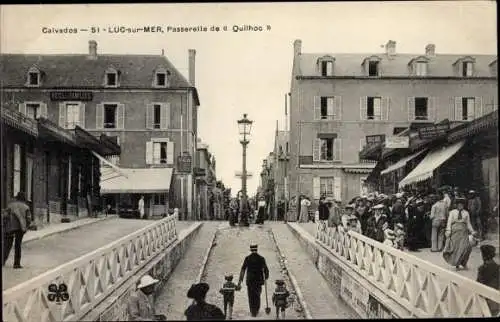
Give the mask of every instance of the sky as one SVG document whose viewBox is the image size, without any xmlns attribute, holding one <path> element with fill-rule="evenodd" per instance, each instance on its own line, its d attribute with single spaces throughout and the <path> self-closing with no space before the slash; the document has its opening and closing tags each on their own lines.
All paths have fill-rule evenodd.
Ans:
<svg viewBox="0 0 500 322">
<path fill-rule="evenodd" d="M 464 1 L 372 2 L 220 3 L 42 5 L 14 5 L 0 6 L 0 53 L 39 53 L 43 54 L 88 53 L 88 40 L 97 40 L 99 54 L 161 54 L 163 48 L 168 59 L 188 78 L 188 49 L 196 49 L 196 86 L 200 96 L 199 123 L 199 136 L 216 158 L 217 178 L 234 191 L 241 189 L 241 179 L 235 176 L 236 171 L 241 171 L 241 149 L 236 121 L 245 113 L 254 121 L 247 153 L 247 168 L 253 175 L 248 182 L 248 193 L 253 194 L 258 187 L 262 161 L 273 149 L 277 120 L 282 131 L 285 127 L 284 96 L 289 92 L 293 59 L 293 40 L 302 39 L 302 52 L 359 53 L 382 52 L 381 46 L 394 39 L 397 43 L 396 52 L 423 54 L 427 43 L 436 44 L 436 53 L 471 54 L 495 54 L 497 49 L 496 26 L 496 1 Z M 141 27 L 146 25 L 162 26 L 165 33 L 148 33 L 120 34 L 81 32 L 74 34 L 42 33 L 42 27 L 89 29 L 93 26 L 107 26 Z M 207 27 L 208 32 L 166 32 L 167 27 Z M 250 26 L 263 26 L 263 31 L 232 31 L 233 26 Z M 211 26 L 219 26 L 221 31 L 210 31 Z M 223 31 L 222 26 L 227 26 L 229 31 Z"/>
</svg>

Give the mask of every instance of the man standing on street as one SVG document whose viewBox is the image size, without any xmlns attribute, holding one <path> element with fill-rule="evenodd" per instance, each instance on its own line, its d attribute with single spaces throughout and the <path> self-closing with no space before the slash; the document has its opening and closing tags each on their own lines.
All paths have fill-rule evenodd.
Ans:
<svg viewBox="0 0 500 322">
<path fill-rule="evenodd" d="M 146 219 L 145 212 L 144 200 L 144 196 L 141 195 L 140 199 L 138 203 L 138 208 L 141 220 L 142 219 Z"/>
<path fill-rule="evenodd" d="M 245 271 L 247 271 L 246 281 L 248 296 L 250 310 L 252 317 L 256 317 L 260 308 L 260 299 L 262 290 L 262 286 L 269 277 L 269 270 L 264 257 L 257 253 L 258 246 L 254 244 L 250 246 L 251 254 L 245 257 L 240 273 L 238 285 L 238 290 L 241 286 L 241 284 L 245 275 Z"/>
<path fill-rule="evenodd" d="M 21 251 L 22 239 L 28 228 L 30 226 L 31 216 L 30 208 L 26 203 L 26 198 L 24 192 L 20 191 L 17 195 L 14 201 L 10 202 L 4 212 L 2 212 L 2 224 L 4 232 L 3 248 L 3 267 L 8 259 L 8 257 L 14 241 L 14 268 L 18 269 L 22 268 L 21 263 Z"/>
</svg>

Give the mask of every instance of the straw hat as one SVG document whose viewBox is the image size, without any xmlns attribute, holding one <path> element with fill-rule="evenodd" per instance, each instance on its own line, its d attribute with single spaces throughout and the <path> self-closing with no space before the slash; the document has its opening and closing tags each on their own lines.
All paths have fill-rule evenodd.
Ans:
<svg viewBox="0 0 500 322">
<path fill-rule="evenodd" d="M 139 284 L 137 286 L 138 289 L 141 289 L 148 286 L 153 285 L 159 282 L 159 280 L 153 278 L 149 275 L 143 275 L 145 276 L 141 277 Z"/>
<path fill-rule="evenodd" d="M 385 206 L 382 204 L 378 204 L 372 207 L 373 210 L 383 209 Z"/>
</svg>

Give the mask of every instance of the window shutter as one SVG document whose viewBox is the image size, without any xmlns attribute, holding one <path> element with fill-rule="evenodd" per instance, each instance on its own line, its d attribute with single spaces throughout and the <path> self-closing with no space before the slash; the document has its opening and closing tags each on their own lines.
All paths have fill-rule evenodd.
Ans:
<svg viewBox="0 0 500 322">
<path fill-rule="evenodd" d="M 314 120 L 320 120 L 321 118 L 321 97 L 319 96 L 314 96 Z"/>
<path fill-rule="evenodd" d="M 64 103 L 60 103 L 59 106 L 59 126 L 63 128 L 66 128 L 67 126 L 67 115 L 66 106 Z"/>
<path fill-rule="evenodd" d="M 429 116 L 429 120 L 435 121 L 437 117 L 437 97 L 430 97 L 428 98 L 429 110 L 428 109 Z"/>
<path fill-rule="evenodd" d="M 341 182 L 341 178 L 340 176 L 334 178 L 334 199 L 338 201 L 341 201 L 341 186 L 342 188 Z"/>
<path fill-rule="evenodd" d="M 85 105 L 84 103 L 80 103 L 79 120 L 79 126 L 83 128 L 85 128 Z"/>
<path fill-rule="evenodd" d="M 96 129 L 103 129 L 104 115 L 104 105 L 102 104 L 97 104 L 96 107 Z"/>
<path fill-rule="evenodd" d="M 368 97 L 364 96 L 360 98 L 360 120 L 366 120 L 367 118 L 367 98 Z"/>
<path fill-rule="evenodd" d="M 164 129 L 168 129 L 170 124 L 170 103 L 165 103 L 161 105 L 161 128 Z"/>
<path fill-rule="evenodd" d="M 340 96 L 335 96 L 335 120 L 341 120 L 342 118 L 342 97 Z"/>
<path fill-rule="evenodd" d="M 340 161 L 342 158 L 342 145 L 341 141 L 343 141 L 339 138 L 335 138 L 333 143 L 334 145 L 334 161 Z"/>
<path fill-rule="evenodd" d="M 333 97 L 328 97 L 327 100 L 327 119 L 329 120 L 333 120 L 336 113 L 335 110 L 335 98 Z"/>
<path fill-rule="evenodd" d="M 40 117 L 47 119 L 48 119 L 48 113 L 47 104 L 45 103 L 41 103 L 40 106 Z"/>
<path fill-rule="evenodd" d="M 118 104 L 117 109 L 117 128 L 120 129 L 124 129 L 124 120 L 125 108 L 124 104 Z"/>
<path fill-rule="evenodd" d="M 146 107 L 146 129 L 153 129 L 154 113 L 154 104 L 147 104 Z"/>
<path fill-rule="evenodd" d="M 381 100 L 381 120 L 383 120 L 387 121 L 388 120 L 389 110 L 389 106 L 390 98 L 388 97 L 382 97 Z"/>
<path fill-rule="evenodd" d="M 313 178 L 313 198 L 316 199 L 316 200 L 320 198 L 321 191 L 320 190 L 321 184 L 320 179 L 321 178 L 316 176 L 314 177 Z"/>
<path fill-rule="evenodd" d="M 415 120 L 415 97 L 408 97 L 408 120 L 411 121 Z"/>
<path fill-rule="evenodd" d="M 153 142 L 151 141 L 147 141 L 146 144 L 146 164 L 152 164 L 153 162 Z"/>
<path fill-rule="evenodd" d="M 474 107 L 475 114 L 475 118 L 478 118 L 482 116 L 483 114 L 482 97 L 475 97 L 475 109 Z"/>
<path fill-rule="evenodd" d="M 453 120 L 458 121 L 459 121 L 463 120 L 462 116 L 463 110 L 463 106 L 462 97 L 455 97 L 454 114 Z"/>
<path fill-rule="evenodd" d="M 320 161 L 320 153 L 321 139 L 315 138 L 313 142 L 313 161 Z"/>
<path fill-rule="evenodd" d="M 175 143 L 173 142 L 167 142 L 167 164 L 169 164 L 173 165 L 174 163 L 174 153 Z"/>
<path fill-rule="evenodd" d="M 27 115 L 26 110 L 26 104 L 24 103 L 20 103 L 19 106 L 19 112 L 23 114 L 23 115 Z"/>
<path fill-rule="evenodd" d="M 363 150 L 363 149 L 366 144 L 366 138 L 361 138 L 360 141 L 360 147 L 359 149 L 360 151 Z"/>
</svg>

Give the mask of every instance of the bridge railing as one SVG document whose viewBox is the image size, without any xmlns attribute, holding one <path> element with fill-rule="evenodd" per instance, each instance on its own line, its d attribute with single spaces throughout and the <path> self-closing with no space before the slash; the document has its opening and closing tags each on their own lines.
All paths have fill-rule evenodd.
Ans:
<svg viewBox="0 0 500 322">
<path fill-rule="evenodd" d="M 489 287 L 394 248 L 352 231 L 346 233 L 338 230 L 334 227 L 326 227 L 317 225 L 316 240 L 344 263 L 375 285 L 379 289 L 408 310 L 415 317 L 423 318 L 432 317 L 488 317 L 492 316 L 488 302 L 494 305 L 500 303 L 500 291 Z"/>
<path fill-rule="evenodd" d="M 78 321 L 116 289 L 132 276 L 136 274 L 143 266 L 177 240 L 176 221 L 175 215 L 171 215 L 103 247 L 53 269 L 3 292 L 3 321 L 13 322 L 44 321 Z"/>
</svg>

